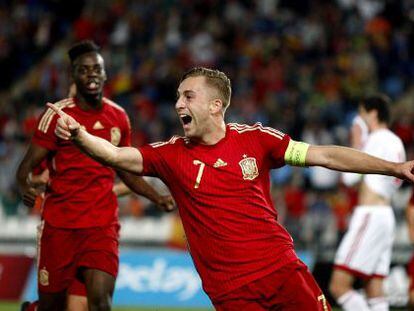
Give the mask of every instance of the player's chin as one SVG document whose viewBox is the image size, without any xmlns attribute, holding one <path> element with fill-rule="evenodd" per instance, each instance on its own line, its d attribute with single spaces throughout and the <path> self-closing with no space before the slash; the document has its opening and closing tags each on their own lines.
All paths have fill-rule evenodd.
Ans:
<svg viewBox="0 0 414 311">
<path fill-rule="evenodd" d="M 193 131 L 190 129 L 183 128 L 185 129 L 183 129 L 185 137 L 190 138 L 194 137 L 194 131 Z"/>
<path fill-rule="evenodd" d="M 102 90 L 101 89 L 91 90 L 86 89 L 84 92 L 85 95 L 90 96 L 99 96 L 102 92 Z"/>
<path fill-rule="evenodd" d="M 93 88 L 89 88 L 85 86 L 83 86 L 80 90 L 79 88 L 79 92 L 83 94 L 94 95 L 96 95 L 102 93 L 103 89 L 101 85 L 101 87 Z"/>
</svg>

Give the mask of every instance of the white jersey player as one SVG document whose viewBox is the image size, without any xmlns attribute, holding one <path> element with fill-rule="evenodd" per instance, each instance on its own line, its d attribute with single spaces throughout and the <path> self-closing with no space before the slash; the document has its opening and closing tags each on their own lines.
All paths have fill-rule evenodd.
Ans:
<svg viewBox="0 0 414 311">
<path fill-rule="evenodd" d="M 369 132 L 369 131 L 368 127 L 366 123 L 359 114 L 354 117 L 354 118 L 352 122 L 351 133 L 351 147 L 361 150 L 364 146 L 368 138 Z"/>
<path fill-rule="evenodd" d="M 384 296 L 382 286 L 384 277 L 388 275 L 395 227 L 395 220 L 392 208 L 390 205 L 391 197 L 401 184 L 402 181 L 393 177 L 380 175 L 362 175 L 347 173 L 342 178 L 347 185 L 359 183 L 358 205 L 353 213 L 348 230 L 341 243 L 335 257 L 333 274 L 330 285 L 330 289 L 333 295 L 344 310 L 389 310 L 388 303 Z M 362 150 L 367 153 L 393 162 L 404 162 L 406 157 L 403 144 L 399 137 L 389 130 L 387 125 L 389 121 L 388 98 L 384 96 L 373 96 L 363 100 L 360 105 L 359 114 L 368 126 L 369 134 Z M 365 282 L 365 292 L 367 299 L 352 288 L 354 278 L 362 278 Z"/>
</svg>

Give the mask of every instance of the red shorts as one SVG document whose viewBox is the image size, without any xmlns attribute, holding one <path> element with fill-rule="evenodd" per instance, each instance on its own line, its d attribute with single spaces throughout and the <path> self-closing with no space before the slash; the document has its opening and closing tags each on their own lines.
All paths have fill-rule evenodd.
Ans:
<svg viewBox="0 0 414 311">
<path fill-rule="evenodd" d="M 119 235 L 119 225 L 117 224 L 104 227 L 100 227 L 76 229 L 70 229 L 56 228 L 49 225 L 43 221 L 39 231 L 38 248 L 38 285 L 39 291 L 46 293 L 58 292 L 69 288 L 77 276 L 79 276 L 79 268 L 89 268 L 103 271 L 116 277 L 118 272 L 119 258 L 118 243 Z"/>
<path fill-rule="evenodd" d="M 278 310 L 291 311 L 303 310 L 310 311 L 329 311 L 332 309 L 312 275 L 307 268 L 301 261 L 297 260 L 284 266 L 280 269 L 260 279 L 243 286 L 229 293 L 218 301 L 213 301 L 214 307 L 219 311 L 247 310 L 252 311 Z"/>
</svg>

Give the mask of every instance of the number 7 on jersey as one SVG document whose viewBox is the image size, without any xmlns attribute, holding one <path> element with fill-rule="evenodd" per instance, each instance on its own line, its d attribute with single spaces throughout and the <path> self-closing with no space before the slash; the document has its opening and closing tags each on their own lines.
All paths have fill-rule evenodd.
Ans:
<svg viewBox="0 0 414 311">
<path fill-rule="evenodd" d="M 194 188 L 199 188 L 199 187 L 203 173 L 205 165 L 206 164 L 198 160 L 194 160 L 193 163 L 195 165 L 200 165 L 196 179 L 196 181 L 194 185 Z"/>
</svg>

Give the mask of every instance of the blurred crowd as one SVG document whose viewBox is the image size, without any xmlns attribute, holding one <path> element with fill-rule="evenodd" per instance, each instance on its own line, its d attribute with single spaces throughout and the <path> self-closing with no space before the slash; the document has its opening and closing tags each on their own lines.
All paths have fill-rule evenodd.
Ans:
<svg viewBox="0 0 414 311">
<path fill-rule="evenodd" d="M 295 139 L 314 144 L 348 144 L 349 128 L 360 97 L 378 91 L 388 94 L 393 100 L 393 129 L 402 139 L 408 151 L 408 158 L 414 158 L 414 84 L 414 7 L 409 7 L 409 1 L 343 0 L 330 1 L 318 0 L 289 1 L 285 0 L 222 0 L 86 1 L 20 1 L 0 1 L 0 64 L 2 71 L 0 82 L 0 193 L 4 216 L 27 213 L 20 202 L 13 179 L 14 172 L 45 103 L 66 97 L 70 86 L 66 50 L 77 40 L 92 39 L 102 47 L 108 76 L 105 95 L 126 108 L 133 124 L 133 145 L 162 140 L 181 132 L 174 110 L 177 83 L 180 76 L 186 69 L 198 65 L 214 67 L 224 71 L 232 79 L 233 93 L 231 106 L 227 113 L 227 121 L 252 123 L 258 121 L 288 133 Z M 305 243 L 321 234 L 329 218 L 340 235 L 346 227 L 346 221 L 355 202 L 355 191 L 342 186 L 338 173 L 318 168 L 299 170 L 286 167 L 272 174 L 274 197 L 282 219 L 299 243 Z M 309 230 L 304 230 L 303 222 L 309 224 Z"/>
</svg>

